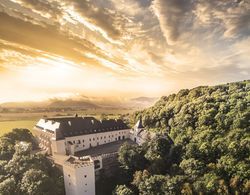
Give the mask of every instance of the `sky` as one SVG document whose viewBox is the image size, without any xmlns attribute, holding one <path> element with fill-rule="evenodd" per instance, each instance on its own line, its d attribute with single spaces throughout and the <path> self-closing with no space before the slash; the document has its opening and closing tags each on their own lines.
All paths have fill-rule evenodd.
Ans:
<svg viewBox="0 0 250 195">
<path fill-rule="evenodd" d="M 0 0 L 0 102 L 40 100 L 55 97 L 73 97 L 80 94 L 97 97 L 134 97 L 145 96 L 156 97 L 170 94 L 184 88 L 191 88 L 202 85 L 212 85 L 248 79 L 250 78 L 250 0 L 62 0 Z"/>
</svg>

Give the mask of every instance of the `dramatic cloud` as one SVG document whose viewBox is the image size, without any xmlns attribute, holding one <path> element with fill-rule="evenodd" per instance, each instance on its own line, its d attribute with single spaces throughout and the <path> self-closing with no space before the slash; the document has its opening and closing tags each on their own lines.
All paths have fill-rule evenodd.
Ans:
<svg viewBox="0 0 250 195">
<path fill-rule="evenodd" d="M 68 6 L 72 6 L 73 4 L 74 9 L 82 16 L 87 19 L 87 21 L 99 27 L 105 31 L 110 36 L 115 39 L 120 37 L 123 29 L 124 22 L 126 22 L 125 18 L 124 18 L 119 14 L 114 11 L 104 7 L 100 6 L 98 7 L 95 2 L 96 1 L 80 0 L 72 0 L 74 1 L 69 0 L 68 2 Z"/>
<path fill-rule="evenodd" d="M 161 28 L 165 37 L 167 41 L 170 45 L 178 39 L 178 38 L 185 29 L 190 22 L 191 16 L 190 18 L 192 6 L 192 1 L 186 0 L 154 0 L 152 6 L 155 13 L 158 18 Z"/>
<path fill-rule="evenodd" d="M 87 57 L 84 53 L 88 52 L 92 52 L 101 55 L 102 52 L 97 49 L 93 44 L 86 40 L 83 40 L 76 37 L 72 37 L 64 32 L 60 32 L 57 26 L 48 25 L 44 27 L 27 22 L 10 16 L 4 13 L 0 13 L 0 23 L 2 24 L 0 27 L 0 37 L 5 40 L 28 46 L 32 48 L 40 50 L 46 52 L 50 52 L 56 55 L 64 56 L 77 62 L 82 62 L 92 64 L 97 62 Z"/>
<path fill-rule="evenodd" d="M 64 94 L 80 93 L 100 95 L 107 94 L 126 96 L 140 96 L 144 95 L 157 96 L 172 92 L 184 87 L 191 87 L 203 84 L 214 84 L 245 79 L 249 79 L 250 73 L 249 43 L 250 37 L 250 0 L 91 0 L 0 0 L 0 86 L 7 96 L 2 98 L 7 99 L 15 94 L 15 86 L 23 88 L 26 94 L 18 93 L 24 98 L 28 96 L 35 98 Z M 5 86 L 6 81 L 10 86 Z"/>
<path fill-rule="evenodd" d="M 37 11 L 42 13 L 46 15 L 47 14 L 48 14 L 52 17 L 58 17 L 62 16 L 62 11 L 61 11 L 58 3 L 56 2 L 52 2 L 40 0 L 20 0 L 21 4 L 29 8 L 34 9 Z"/>
<path fill-rule="evenodd" d="M 152 4 L 153 10 L 159 21 L 160 26 L 163 33 L 167 41 L 170 45 L 174 44 L 181 36 L 187 33 L 194 34 L 198 34 L 205 30 L 207 31 L 214 28 L 222 33 L 226 38 L 229 37 L 249 36 L 250 32 L 250 2 L 242 0 L 230 0 L 226 1 L 210 0 L 209 1 L 205 0 L 154 0 Z"/>
</svg>

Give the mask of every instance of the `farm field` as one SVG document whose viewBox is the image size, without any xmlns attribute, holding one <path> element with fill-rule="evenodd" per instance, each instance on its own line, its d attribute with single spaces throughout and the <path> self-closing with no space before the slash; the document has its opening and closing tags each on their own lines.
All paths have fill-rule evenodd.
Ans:
<svg viewBox="0 0 250 195">
<path fill-rule="evenodd" d="M 19 120 L 15 121 L 0 121 L 0 136 L 1 136 L 6 133 L 10 131 L 15 128 L 26 128 L 32 131 L 33 128 L 37 121 L 35 120 L 22 120 L 18 121 Z"/>
</svg>

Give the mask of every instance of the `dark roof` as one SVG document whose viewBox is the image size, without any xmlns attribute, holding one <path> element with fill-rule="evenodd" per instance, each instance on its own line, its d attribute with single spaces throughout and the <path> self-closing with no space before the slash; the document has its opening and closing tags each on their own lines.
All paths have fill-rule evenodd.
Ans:
<svg viewBox="0 0 250 195">
<path fill-rule="evenodd" d="M 98 156 L 103 154 L 107 154 L 114 153 L 118 152 L 119 148 L 125 143 L 131 144 L 132 145 L 136 144 L 136 143 L 129 139 L 126 139 L 122 140 L 116 141 L 109 143 L 107 143 L 103 145 L 101 145 L 94 147 L 89 148 L 85 150 L 80 151 L 75 153 L 75 156 L 81 157 L 84 156 L 89 156 L 93 157 Z"/>
<path fill-rule="evenodd" d="M 87 134 L 99 133 L 104 132 L 120 130 L 124 129 L 128 129 L 128 126 L 120 119 L 114 120 L 116 119 L 102 120 L 98 120 L 93 117 L 68 117 L 64 118 L 48 118 L 47 120 L 58 122 L 60 123 L 59 127 L 56 131 L 56 140 L 63 139 L 66 137 L 69 137 Z"/>
</svg>

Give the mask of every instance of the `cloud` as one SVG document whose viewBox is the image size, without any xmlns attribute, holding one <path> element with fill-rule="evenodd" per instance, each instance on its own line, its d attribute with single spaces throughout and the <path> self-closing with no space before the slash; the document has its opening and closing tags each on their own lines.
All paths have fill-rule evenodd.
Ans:
<svg viewBox="0 0 250 195">
<path fill-rule="evenodd" d="M 39 51 L 37 51 L 33 49 L 28 48 L 14 43 L 6 41 L 0 39 L 0 51 L 6 50 L 13 51 L 20 53 L 24 55 L 28 55 L 32 57 L 36 57 L 39 56 Z"/>
<path fill-rule="evenodd" d="M 178 40 L 187 41 L 182 38 L 189 39 L 189 37 L 184 35 L 186 34 L 196 36 L 202 32 L 211 31 L 215 29 L 220 32 L 219 36 L 226 38 L 231 38 L 249 36 L 250 34 L 250 1 L 236 0 L 221 1 L 215 0 L 154 0 L 152 3 L 152 7 L 153 11 L 157 17 L 162 31 L 165 38 L 168 44 L 171 45 L 176 44 Z M 218 34 L 214 35 L 218 36 Z"/>
<path fill-rule="evenodd" d="M 185 0 L 154 0 L 152 3 L 152 8 L 159 21 L 160 26 L 163 33 L 166 39 L 168 44 L 172 45 L 179 37 L 184 27 L 186 27 L 189 22 L 190 18 L 190 11 L 192 7 L 192 5 L 191 1 Z"/>
<path fill-rule="evenodd" d="M 209 25 L 211 27 L 217 27 L 215 28 L 222 27 L 223 29 L 223 34 L 225 38 L 231 38 L 249 36 L 250 32 L 250 19 L 249 15 L 250 11 L 250 1 L 238 0 L 220 1 L 212 0 L 210 1 L 198 0 L 194 11 L 197 18 L 205 24 Z"/>
<path fill-rule="evenodd" d="M 116 39 L 120 37 L 122 33 L 122 26 L 124 22 L 125 22 L 123 17 L 114 11 L 108 9 L 104 7 L 99 7 L 92 2 L 87 0 L 68 0 L 68 3 L 67 1 L 68 6 L 72 6 L 73 4 L 74 9 L 82 16 L 87 19 L 90 23 L 92 23 L 101 28 L 111 37 L 114 39 Z"/>
<path fill-rule="evenodd" d="M 16 18 L 10 16 L 4 13 L 0 13 L 0 38 L 5 40 L 23 45 L 39 50 L 57 55 L 63 56 L 70 59 L 80 63 L 83 62 L 91 64 L 98 64 L 98 62 L 92 60 L 86 57 L 81 53 L 78 50 L 82 52 L 86 51 L 96 53 L 101 53 L 94 45 L 86 40 L 80 40 L 76 37 L 72 37 L 64 32 L 60 32 L 57 26 L 49 25 L 45 27 L 38 25 L 33 24 L 29 22 Z"/>
<path fill-rule="evenodd" d="M 48 14 L 52 17 L 56 18 L 62 16 L 62 11 L 58 3 L 54 1 L 52 2 L 44 0 L 20 0 L 22 5 L 23 5 L 29 8 L 34 9 L 39 12 L 46 14 Z"/>
<path fill-rule="evenodd" d="M 250 35 L 250 3 L 249 1 L 248 5 L 245 3 L 240 4 L 238 8 L 234 10 L 228 10 L 228 15 L 232 11 L 235 17 L 230 18 L 226 18 L 225 21 L 226 26 L 226 30 L 224 34 L 227 37 L 235 37 L 239 36 L 241 37 L 245 37 Z"/>
</svg>

